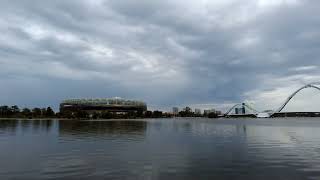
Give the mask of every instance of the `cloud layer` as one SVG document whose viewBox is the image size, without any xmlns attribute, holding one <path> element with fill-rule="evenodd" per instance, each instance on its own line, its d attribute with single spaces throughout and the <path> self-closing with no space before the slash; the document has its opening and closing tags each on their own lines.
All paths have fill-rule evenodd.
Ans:
<svg viewBox="0 0 320 180">
<path fill-rule="evenodd" d="M 308 0 L 251 0 L 245 1 L 235 0 L 217 1 L 145 0 L 120 1 L 116 0 L 101 0 L 89 1 L 85 0 L 51 1 L 37 0 L 33 1 L 3 0 L 0 4 L 0 84 L 0 104 L 18 104 L 24 106 L 32 106 L 57 105 L 63 98 L 86 97 L 109 97 L 118 96 L 131 99 L 142 99 L 155 108 L 163 108 L 175 105 L 190 105 L 231 104 L 237 102 L 247 101 L 262 109 L 273 109 L 279 106 L 292 91 L 306 83 L 319 81 L 320 18 L 319 13 L 320 2 Z M 305 98 L 320 99 L 313 93 L 307 93 L 295 104 L 301 108 Z"/>
</svg>

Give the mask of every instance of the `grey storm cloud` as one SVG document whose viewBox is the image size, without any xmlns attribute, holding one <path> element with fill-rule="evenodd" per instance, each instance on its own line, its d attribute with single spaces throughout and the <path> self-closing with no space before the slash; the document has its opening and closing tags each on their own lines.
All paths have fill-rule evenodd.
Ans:
<svg viewBox="0 0 320 180">
<path fill-rule="evenodd" d="M 4 0 L 0 2 L 0 103 L 27 106 L 57 105 L 62 99 L 80 97 L 109 97 L 118 96 L 131 99 L 141 99 L 147 101 L 152 107 L 159 108 L 170 107 L 174 105 L 191 105 L 208 106 L 229 104 L 245 101 L 251 102 L 262 108 L 275 108 L 294 90 L 305 83 L 319 81 L 320 75 L 318 68 L 320 64 L 319 58 L 320 36 L 319 30 L 320 20 L 319 12 L 320 2 L 309 0 L 250 0 L 246 1 L 234 0 L 219 1 L 145 0 L 94 0 L 90 1 L 80 0 L 56 1 L 36 0 L 32 1 Z"/>
</svg>

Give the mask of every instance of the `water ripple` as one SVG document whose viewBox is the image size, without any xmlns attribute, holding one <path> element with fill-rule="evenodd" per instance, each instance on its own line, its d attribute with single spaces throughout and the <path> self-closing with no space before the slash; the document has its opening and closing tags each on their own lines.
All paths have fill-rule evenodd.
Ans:
<svg viewBox="0 0 320 180">
<path fill-rule="evenodd" d="M 207 119 L 181 119 L 145 120 L 137 120 L 129 121 L 125 120 L 101 121 L 19 121 L 15 122 L 7 121 L 0 121 L 0 179 L 320 179 L 320 122 L 313 119 L 288 120 L 278 119 L 255 120 L 249 119 L 236 120 L 232 119 L 211 120 Z"/>
</svg>

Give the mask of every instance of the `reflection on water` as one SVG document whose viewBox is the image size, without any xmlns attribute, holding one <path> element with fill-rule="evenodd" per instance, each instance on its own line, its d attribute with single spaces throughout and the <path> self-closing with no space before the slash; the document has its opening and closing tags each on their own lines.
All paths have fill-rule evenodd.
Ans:
<svg viewBox="0 0 320 180">
<path fill-rule="evenodd" d="M 63 142 L 67 143 L 76 141 L 91 141 L 90 139 L 97 141 L 107 141 L 105 140 L 121 142 L 126 141 L 129 143 L 136 141 L 141 141 L 144 139 L 147 126 L 147 123 L 144 121 L 125 121 L 122 120 L 118 121 L 60 121 L 59 126 L 59 139 L 61 143 Z"/>
<path fill-rule="evenodd" d="M 146 130 L 147 124 L 147 122 L 143 121 L 126 121 L 121 120 L 117 121 L 60 121 L 59 126 L 59 132 L 61 136 L 69 136 L 67 135 L 76 136 L 84 136 L 88 137 L 93 136 L 101 137 L 107 135 L 113 134 L 114 135 L 119 135 L 130 136 L 137 135 L 144 136 Z"/>
<path fill-rule="evenodd" d="M 320 179 L 320 119 L 304 118 L 306 119 L 239 119 L 235 120 L 229 119 L 212 120 L 208 119 L 179 119 L 145 120 L 87 121 L 28 120 L 0 120 L 0 179 L 152 179 L 302 179 Z"/>
<path fill-rule="evenodd" d="M 50 131 L 50 129 L 52 126 L 54 122 L 55 121 L 49 120 L 0 120 L 0 133 L 12 133 L 14 134 L 18 132 L 30 132 L 31 130 L 38 131 Z"/>
</svg>

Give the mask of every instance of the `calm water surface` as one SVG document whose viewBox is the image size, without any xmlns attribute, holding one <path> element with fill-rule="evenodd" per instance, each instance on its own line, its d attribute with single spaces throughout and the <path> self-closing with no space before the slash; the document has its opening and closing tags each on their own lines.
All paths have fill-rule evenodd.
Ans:
<svg viewBox="0 0 320 180">
<path fill-rule="evenodd" d="M 320 179 L 320 119 L 316 118 L 289 119 L 221 119 L 217 120 L 207 119 L 152 119 L 127 121 L 123 120 L 113 121 L 60 121 L 54 120 L 50 121 L 28 120 L 0 120 L 0 180 L 12 179 L 16 180 L 23 179 L 37 180 L 35 179 L 135 179 L 233 179 Z"/>
</svg>

